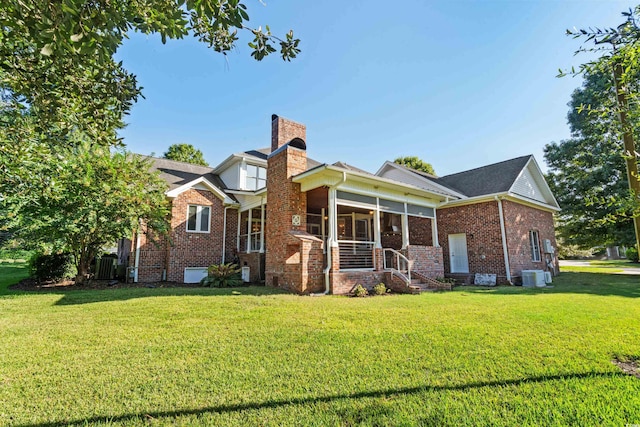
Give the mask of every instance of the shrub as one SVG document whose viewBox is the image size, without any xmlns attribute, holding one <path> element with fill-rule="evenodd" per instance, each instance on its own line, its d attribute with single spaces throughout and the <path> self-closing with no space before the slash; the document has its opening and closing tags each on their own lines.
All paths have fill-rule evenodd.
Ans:
<svg viewBox="0 0 640 427">
<path fill-rule="evenodd" d="M 368 295 L 368 292 L 366 288 L 365 288 L 360 284 L 358 284 L 353 290 L 352 292 L 354 297 L 364 297 Z"/>
<path fill-rule="evenodd" d="M 387 293 L 389 291 L 384 283 L 379 283 L 373 287 L 373 291 L 374 295 L 383 295 Z"/>
<path fill-rule="evenodd" d="M 635 247 L 631 247 L 626 250 L 625 254 L 627 259 L 632 262 L 639 262 L 639 255 L 638 251 Z"/>
<path fill-rule="evenodd" d="M 75 268 L 73 264 L 71 255 L 66 253 L 62 253 L 60 254 L 39 254 L 33 257 L 30 263 L 31 275 L 39 281 L 52 281 L 56 282 L 68 277 L 72 277 L 75 273 Z"/>
<path fill-rule="evenodd" d="M 201 285 L 209 287 L 231 287 L 240 285 L 242 282 L 240 274 L 241 270 L 238 265 L 229 263 L 227 264 L 211 265 L 208 269 L 208 276 L 201 280 Z"/>
<path fill-rule="evenodd" d="M 455 284 L 455 279 L 453 278 L 438 277 L 434 280 L 437 280 L 438 282 L 450 284 Z"/>
</svg>

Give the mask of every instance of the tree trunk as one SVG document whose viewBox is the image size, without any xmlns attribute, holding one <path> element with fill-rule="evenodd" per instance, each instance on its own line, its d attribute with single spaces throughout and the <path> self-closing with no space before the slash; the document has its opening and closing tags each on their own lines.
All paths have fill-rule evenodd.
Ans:
<svg viewBox="0 0 640 427">
<path fill-rule="evenodd" d="M 77 266 L 77 274 L 75 280 L 75 285 L 85 285 L 89 271 L 91 257 L 88 256 L 87 252 L 83 251 L 80 256 Z"/>
</svg>

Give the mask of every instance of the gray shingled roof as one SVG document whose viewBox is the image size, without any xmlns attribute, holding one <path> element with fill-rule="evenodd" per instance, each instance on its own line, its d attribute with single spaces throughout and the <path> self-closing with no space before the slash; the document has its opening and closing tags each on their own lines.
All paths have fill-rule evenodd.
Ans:
<svg viewBox="0 0 640 427">
<path fill-rule="evenodd" d="M 528 155 L 497 163 L 437 178 L 428 178 L 455 191 L 463 194 L 469 197 L 505 192 L 509 190 L 520 173 L 532 156 Z"/>
<path fill-rule="evenodd" d="M 221 179 L 216 175 L 211 172 L 214 168 L 160 158 L 148 157 L 151 161 L 151 168 L 160 172 L 160 177 L 167 182 L 169 186 L 169 190 L 172 190 L 196 179 L 203 177 L 224 192 L 226 187 Z"/>
<path fill-rule="evenodd" d="M 356 172 L 368 175 L 375 176 L 375 175 L 369 172 L 351 165 L 340 161 L 333 163 L 333 166 L 349 170 L 350 171 Z"/>
</svg>

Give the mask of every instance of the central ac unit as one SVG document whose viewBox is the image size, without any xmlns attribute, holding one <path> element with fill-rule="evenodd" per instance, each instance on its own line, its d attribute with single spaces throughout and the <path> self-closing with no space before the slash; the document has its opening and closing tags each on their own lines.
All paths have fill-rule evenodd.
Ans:
<svg viewBox="0 0 640 427">
<path fill-rule="evenodd" d="M 545 286 L 545 275 L 543 270 L 522 270 L 522 285 L 528 287 L 541 287 Z"/>
</svg>

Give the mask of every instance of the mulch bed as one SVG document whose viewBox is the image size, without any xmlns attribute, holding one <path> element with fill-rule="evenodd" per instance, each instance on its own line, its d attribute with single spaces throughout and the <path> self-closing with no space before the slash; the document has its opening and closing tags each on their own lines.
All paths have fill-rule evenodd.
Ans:
<svg viewBox="0 0 640 427">
<path fill-rule="evenodd" d="M 115 280 L 91 280 L 82 285 L 76 285 L 73 280 L 67 280 L 60 282 L 39 282 L 34 279 L 28 278 L 8 287 L 12 290 L 32 291 L 89 290 L 120 289 L 129 288 L 196 288 L 202 286 L 197 283 L 189 283 L 189 284 L 174 282 L 158 282 L 136 283 L 126 283 Z"/>
</svg>

